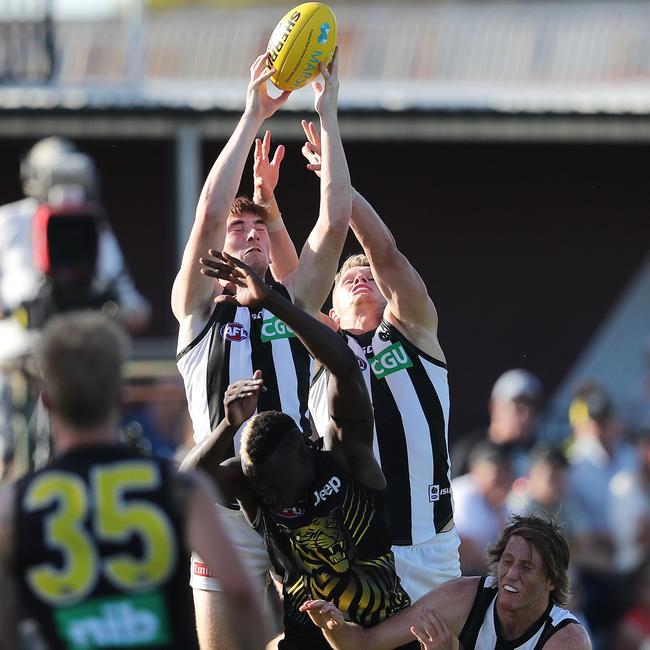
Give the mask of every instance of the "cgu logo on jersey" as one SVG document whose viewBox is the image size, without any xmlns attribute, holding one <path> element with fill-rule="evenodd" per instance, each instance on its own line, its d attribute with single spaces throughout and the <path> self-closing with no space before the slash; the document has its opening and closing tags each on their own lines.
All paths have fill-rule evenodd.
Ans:
<svg viewBox="0 0 650 650">
<path fill-rule="evenodd" d="M 372 371 L 379 380 L 400 370 L 412 367 L 413 363 L 408 355 L 401 342 L 397 342 L 381 351 L 369 360 Z"/>
<path fill-rule="evenodd" d="M 248 337 L 248 333 L 242 324 L 235 322 L 231 322 L 222 326 L 220 330 L 220 334 L 222 338 L 232 342 L 239 342 L 244 340 Z"/>
<path fill-rule="evenodd" d="M 271 314 L 270 317 L 264 319 L 261 331 L 261 341 L 266 342 L 281 339 L 295 337 L 294 332 L 288 328 L 287 324 Z"/>
</svg>

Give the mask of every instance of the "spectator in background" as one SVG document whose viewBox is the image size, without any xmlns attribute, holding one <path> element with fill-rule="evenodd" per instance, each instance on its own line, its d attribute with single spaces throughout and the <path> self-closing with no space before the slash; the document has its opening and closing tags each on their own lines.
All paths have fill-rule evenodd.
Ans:
<svg viewBox="0 0 650 650">
<path fill-rule="evenodd" d="M 633 600 L 631 605 L 624 613 L 617 627 L 613 646 L 617 650 L 650 650 L 650 559 L 646 559 L 633 578 Z"/>
<path fill-rule="evenodd" d="M 0 207 L 0 434 L 6 455 L 10 458 L 15 448 L 11 423 L 13 404 L 11 372 L 24 367 L 24 361 L 30 358 L 42 326 L 50 315 L 66 308 L 77 309 L 107 305 L 133 333 L 143 329 L 150 319 L 150 304 L 136 289 L 130 276 L 115 236 L 98 204 L 98 173 L 91 158 L 77 150 L 73 143 L 63 138 L 52 137 L 36 142 L 21 162 L 21 175 L 25 199 Z M 73 210 L 97 217 L 96 221 L 90 219 L 86 225 L 95 226 L 93 246 L 81 246 L 80 241 L 89 244 L 87 229 L 82 232 L 66 230 L 63 237 L 52 242 L 42 241 L 42 247 L 33 246 L 38 221 L 35 217 L 38 209 L 48 205 L 53 210 Z M 75 300 L 83 300 L 76 284 L 65 296 L 55 281 L 39 267 L 39 256 L 48 243 L 55 248 L 47 252 L 54 267 L 53 257 L 60 252 L 62 265 L 71 265 L 70 256 L 76 256 L 76 262 L 89 264 L 90 272 L 88 294 L 83 296 L 84 304 L 74 304 Z M 89 255 L 84 260 L 77 259 L 83 255 Z M 90 248 L 96 253 L 90 258 Z"/>
<path fill-rule="evenodd" d="M 578 530 L 586 524 L 586 515 L 569 496 L 569 462 L 564 452 L 560 449 L 553 447 L 546 442 L 540 441 L 532 448 L 529 459 L 529 469 L 527 475 L 516 479 L 507 501 L 509 511 L 514 514 L 543 516 L 555 518 L 566 533 L 570 538 L 572 532 Z"/>
<path fill-rule="evenodd" d="M 607 506 L 609 499 L 609 483 L 613 476 L 621 470 L 634 470 L 638 464 L 633 447 L 622 440 L 622 426 L 617 417 L 612 399 L 602 385 L 593 381 L 585 381 L 576 391 L 569 408 L 569 417 L 572 433 L 567 452 L 570 462 L 569 495 L 585 513 L 586 523 L 579 536 L 573 537 L 574 558 L 577 569 L 585 589 L 585 610 L 597 647 L 607 647 L 610 632 L 619 613 L 614 595 L 619 581 L 614 556 L 615 546 L 613 532 L 607 516 Z"/>
<path fill-rule="evenodd" d="M 615 564 L 618 571 L 629 574 L 635 573 L 646 558 L 650 557 L 650 419 L 637 433 L 637 446 L 639 466 L 636 470 L 626 469 L 615 474 L 609 483 L 608 519 L 614 540 L 615 548 Z"/>
<path fill-rule="evenodd" d="M 543 388 L 539 379 L 524 369 L 512 369 L 502 374 L 493 386 L 489 403 L 490 422 L 486 430 L 482 428 L 470 432 L 458 440 L 451 448 L 451 468 L 453 476 L 459 476 L 469 471 L 469 458 L 471 451 L 478 442 L 486 439 L 503 449 L 510 459 L 514 476 L 524 476 L 527 470 L 527 455 L 534 442 L 533 433 L 543 394 Z"/>
<path fill-rule="evenodd" d="M 487 547 L 495 541 L 508 520 L 506 501 L 512 482 L 510 457 L 503 448 L 489 441 L 482 441 L 472 451 L 469 458 L 470 472 L 452 480 L 452 492 L 454 496 L 454 508 L 456 525 L 461 542 L 460 549 L 461 570 L 464 575 L 481 575 L 487 570 L 485 553 Z"/>
</svg>

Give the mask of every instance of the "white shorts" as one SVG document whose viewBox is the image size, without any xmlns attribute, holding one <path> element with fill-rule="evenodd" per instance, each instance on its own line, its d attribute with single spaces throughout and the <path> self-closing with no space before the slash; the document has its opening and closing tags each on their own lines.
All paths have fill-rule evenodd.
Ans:
<svg viewBox="0 0 650 650">
<path fill-rule="evenodd" d="M 241 511 L 228 508 L 219 504 L 216 504 L 222 523 L 234 546 L 236 551 L 252 578 L 264 580 L 266 575 L 271 568 L 271 563 L 261 536 L 252 528 Z M 190 584 L 192 588 L 207 591 L 221 591 L 220 585 L 210 572 L 208 567 L 196 554 L 192 554 Z"/>
<path fill-rule="evenodd" d="M 459 548 L 460 542 L 457 530 L 454 526 L 451 530 L 437 534 L 434 538 L 419 544 L 407 546 L 393 546 L 392 549 L 395 559 L 396 570 L 401 580 L 402 585 L 414 602 L 435 587 L 449 580 L 460 576 Z"/>
</svg>

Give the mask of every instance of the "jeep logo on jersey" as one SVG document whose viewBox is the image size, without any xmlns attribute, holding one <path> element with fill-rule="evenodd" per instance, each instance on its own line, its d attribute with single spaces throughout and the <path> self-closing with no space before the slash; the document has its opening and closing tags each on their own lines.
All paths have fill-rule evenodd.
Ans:
<svg viewBox="0 0 650 650">
<path fill-rule="evenodd" d="M 359 366 L 362 371 L 365 371 L 367 367 L 367 362 L 359 356 L 357 355 L 355 355 Z"/>
<path fill-rule="evenodd" d="M 339 489 L 341 486 L 341 482 L 339 478 L 334 475 L 324 486 L 321 490 L 314 491 L 315 500 L 314 504 L 315 506 L 324 501 L 330 496 L 334 493 L 338 493 Z"/>
<path fill-rule="evenodd" d="M 402 344 L 397 342 L 381 351 L 375 356 L 369 359 L 371 368 L 377 378 L 381 379 L 393 373 L 403 369 L 412 367 L 413 364 Z"/>
<path fill-rule="evenodd" d="M 290 330 L 286 324 L 275 316 L 270 315 L 270 317 L 264 319 L 261 331 L 261 340 L 264 342 L 286 338 L 295 337 L 294 331 Z"/>
<path fill-rule="evenodd" d="M 444 488 L 440 489 L 439 485 L 436 484 L 428 485 L 429 489 L 429 502 L 435 502 L 439 500 L 442 495 L 450 494 L 451 490 L 449 487 Z"/>
<path fill-rule="evenodd" d="M 237 342 L 245 340 L 248 336 L 248 333 L 242 324 L 235 322 L 231 322 L 221 326 L 220 333 L 221 337 L 232 342 Z"/>
</svg>

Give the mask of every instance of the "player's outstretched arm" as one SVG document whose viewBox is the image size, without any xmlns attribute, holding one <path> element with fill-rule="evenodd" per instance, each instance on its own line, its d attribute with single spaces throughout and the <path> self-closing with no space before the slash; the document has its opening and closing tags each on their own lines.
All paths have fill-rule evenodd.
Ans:
<svg viewBox="0 0 650 650">
<path fill-rule="evenodd" d="M 267 53 L 259 56 L 252 65 L 246 98 L 246 108 L 235 130 L 212 167 L 202 189 L 196 211 L 195 220 L 183 256 L 180 270 L 175 280 L 172 292 L 172 310 L 181 324 L 189 316 L 208 316 L 212 308 L 211 300 L 215 287 L 214 282 L 200 273 L 198 259 L 211 245 L 221 247 L 225 239 L 226 220 L 240 183 L 247 156 L 256 134 L 264 120 L 271 116 L 288 98 L 289 93 L 285 92 L 277 98 L 269 97 L 266 88 L 266 82 L 275 71 L 266 69 Z M 179 340 L 180 347 L 188 342 L 181 333 Z M 191 340 L 191 333 L 185 337 Z"/>
<path fill-rule="evenodd" d="M 413 629 L 423 631 L 431 617 L 432 610 L 451 634 L 458 636 L 467 618 L 476 594 L 479 578 L 473 577 L 461 577 L 443 584 L 429 592 L 414 604 L 398 612 L 378 625 L 368 628 L 363 628 L 352 623 L 344 622 L 342 615 L 335 606 L 325 601 L 307 601 L 301 607 L 301 611 L 307 611 L 313 623 L 320 627 L 329 644 L 337 650 L 389 650 L 406 644 L 414 640 Z"/>
<path fill-rule="evenodd" d="M 188 476 L 194 485 L 189 499 L 186 532 L 186 540 L 188 547 L 199 555 L 207 564 L 221 586 L 228 621 L 238 643 L 237 648 L 243 650 L 263 650 L 267 637 L 260 595 L 255 590 L 252 582 L 222 525 L 218 514 L 213 505 L 219 498 L 207 479 L 196 472 Z"/>
<path fill-rule="evenodd" d="M 444 355 L 437 338 L 438 316 L 433 302 L 421 277 L 409 261 L 399 250 L 392 234 L 369 202 L 357 191 L 353 189 L 351 227 L 369 260 L 373 277 L 388 303 L 385 313 L 387 320 L 407 334 L 410 340 L 424 351 L 438 359 L 444 361 Z M 321 149 L 322 145 L 318 130 L 313 122 L 302 122 L 307 139 L 301 151 L 308 161 L 307 168 L 320 175 L 322 169 Z"/>
<path fill-rule="evenodd" d="M 181 471 L 189 471 L 197 467 L 206 472 L 215 482 L 226 503 L 239 498 L 248 507 L 247 499 L 250 495 L 250 489 L 243 475 L 239 457 L 224 459 L 231 446 L 234 437 L 240 426 L 254 414 L 257 407 L 259 392 L 264 389 L 261 370 L 257 370 L 251 379 L 237 381 L 229 385 L 224 396 L 225 416 L 212 433 L 193 448 L 186 456 L 180 466 Z"/>
<path fill-rule="evenodd" d="M 255 143 L 253 172 L 254 192 L 253 199 L 255 203 L 265 208 L 268 215 L 266 223 L 269 236 L 271 264 L 269 268 L 276 281 L 283 282 L 298 268 L 298 255 L 282 218 L 275 195 L 275 191 L 279 178 L 281 163 L 284 157 L 285 149 L 283 145 L 278 145 L 271 159 L 271 132 L 267 129 L 263 139 L 256 138 Z"/>
<path fill-rule="evenodd" d="M 351 211 L 352 192 L 349 172 L 340 134 L 338 119 L 338 93 L 339 89 L 338 70 L 338 52 L 335 52 L 333 60 L 329 67 L 321 66 L 324 83 L 314 82 L 315 108 L 319 115 L 322 138 L 322 161 L 320 195 L 320 206 L 318 219 L 301 252 L 299 266 L 291 281 L 290 287 L 296 303 L 311 314 L 318 312 L 329 294 L 349 227 Z"/>
</svg>

